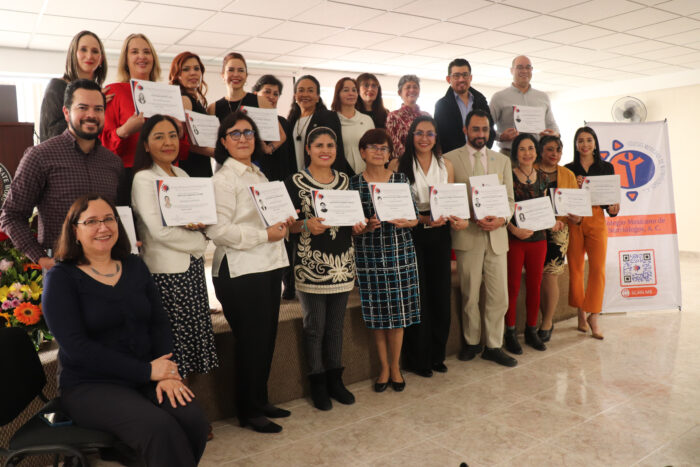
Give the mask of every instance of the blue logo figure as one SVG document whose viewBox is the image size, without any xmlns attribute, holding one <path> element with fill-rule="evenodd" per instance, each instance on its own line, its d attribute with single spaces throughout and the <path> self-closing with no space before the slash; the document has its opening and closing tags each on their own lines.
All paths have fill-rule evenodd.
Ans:
<svg viewBox="0 0 700 467">
<path fill-rule="evenodd" d="M 652 180 L 656 170 L 654 161 L 651 157 L 644 153 L 636 150 L 624 150 L 624 144 L 618 140 L 613 140 L 612 147 L 614 151 L 619 151 L 610 158 L 610 152 L 606 151 L 601 151 L 601 158 L 608 161 L 613 165 L 615 174 L 620 175 L 621 187 L 627 190 L 626 195 L 630 201 L 635 201 L 639 195 L 636 189 L 640 188 Z"/>
</svg>

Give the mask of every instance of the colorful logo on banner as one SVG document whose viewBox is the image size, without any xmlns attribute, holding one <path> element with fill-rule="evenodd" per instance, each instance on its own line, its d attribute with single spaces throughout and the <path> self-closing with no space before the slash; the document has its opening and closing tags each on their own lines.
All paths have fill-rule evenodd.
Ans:
<svg viewBox="0 0 700 467">
<path fill-rule="evenodd" d="M 618 140 L 613 140 L 612 145 L 612 150 L 617 152 L 601 151 L 601 158 L 609 162 L 613 165 L 616 174 L 620 176 L 621 183 L 621 187 L 626 190 L 626 195 L 630 201 L 635 202 L 639 195 L 639 189 L 650 183 L 653 179 L 656 172 L 656 167 L 655 158 L 642 151 L 643 150 L 626 148 L 624 144 Z"/>
</svg>

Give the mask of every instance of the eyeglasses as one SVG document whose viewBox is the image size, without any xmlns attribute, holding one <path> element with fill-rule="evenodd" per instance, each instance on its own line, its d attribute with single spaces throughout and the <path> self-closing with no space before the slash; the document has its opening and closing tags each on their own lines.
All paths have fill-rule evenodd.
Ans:
<svg viewBox="0 0 700 467">
<path fill-rule="evenodd" d="M 378 89 L 379 85 L 376 83 L 364 83 L 360 85 L 361 88 L 374 89 Z"/>
<path fill-rule="evenodd" d="M 518 65 L 514 68 L 518 71 L 530 71 L 534 68 L 530 65 Z"/>
<path fill-rule="evenodd" d="M 465 79 L 469 77 L 471 73 L 467 72 L 458 72 L 460 73 L 455 73 L 451 74 L 451 78 L 456 79 L 464 78 Z"/>
<path fill-rule="evenodd" d="M 238 130 L 235 130 L 230 132 L 226 133 L 226 136 L 231 138 L 234 141 L 239 141 L 241 138 L 241 136 L 244 136 L 246 140 L 251 140 L 253 139 L 255 134 L 254 130 L 245 130 L 242 132 Z"/>
<path fill-rule="evenodd" d="M 436 137 L 436 133 L 432 131 L 429 131 L 425 132 L 421 130 L 413 132 L 414 136 L 421 138 L 420 137 L 426 136 L 431 139 Z"/>
<path fill-rule="evenodd" d="M 95 229 L 101 224 L 103 224 L 109 228 L 113 228 L 117 224 L 118 218 L 114 216 L 108 216 L 103 219 L 88 219 L 81 222 L 76 220 L 75 224 L 81 224 L 88 228 Z"/>
<path fill-rule="evenodd" d="M 389 147 L 387 146 L 378 146 L 373 144 L 369 144 L 368 146 L 367 144 L 367 150 L 382 153 L 388 153 L 389 151 Z"/>
</svg>

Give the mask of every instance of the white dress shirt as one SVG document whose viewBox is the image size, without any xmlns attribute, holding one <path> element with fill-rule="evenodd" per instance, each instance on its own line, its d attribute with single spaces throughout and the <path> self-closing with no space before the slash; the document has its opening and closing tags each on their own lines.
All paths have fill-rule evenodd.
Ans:
<svg viewBox="0 0 700 467">
<path fill-rule="evenodd" d="M 214 187 L 218 221 L 216 225 L 208 227 L 207 234 L 213 241 L 216 246 L 212 267 L 212 276 L 217 278 L 222 260 L 226 257 L 231 278 L 253 273 L 263 272 L 285 267 L 289 265 L 283 240 L 268 242 L 267 231 L 249 192 L 249 186 L 269 182 L 264 174 L 254 165 L 248 166 L 232 158 L 227 158 L 221 169 L 212 176 Z"/>
<path fill-rule="evenodd" d="M 440 162 L 432 155 L 430 165 L 427 175 L 423 170 L 417 160 L 413 160 L 413 169 L 415 178 L 415 182 L 410 186 L 419 212 L 430 211 L 430 204 L 429 187 L 435 185 L 448 183 L 448 176 L 447 169 L 444 162 Z"/>
</svg>

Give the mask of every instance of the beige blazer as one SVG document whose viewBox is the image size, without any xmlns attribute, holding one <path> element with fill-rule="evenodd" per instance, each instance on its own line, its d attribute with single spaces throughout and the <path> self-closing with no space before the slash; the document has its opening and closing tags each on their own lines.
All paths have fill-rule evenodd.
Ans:
<svg viewBox="0 0 700 467">
<path fill-rule="evenodd" d="M 510 159 L 504 155 L 486 148 L 487 164 L 486 174 L 497 174 L 500 183 L 504 184 L 507 190 L 511 216 L 514 210 L 513 177 Z M 467 184 L 469 203 L 471 207 L 471 187 L 468 179 L 472 174 L 472 162 L 466 145 L 444 154 L 444 157 L 452 162 L 454 169 L 454 182 Z M 473 247 L 475 238 L 484 232 L 474 222 L 470 222 L 466 230 L 452 232 L 452 249 L 467 251 Z M 505 254 L 508 250 L 508 243 L 507 230 L 505 225 L 488 233 L 492 249 L 497 254 Z"/>
<path fill-rule="evenodd" d="M 148 267 L 151 273 L 185 273 L 190 266 L 190 255 L 198 258 L 202 257 L 207 245 L 207 240 L 201 232 L 188 230 L 183 227 L 171 227 L 163 226 L 158 205 L 155 181 L 159 179 L 169 178 L 168 174 L 154 163 L 151 168 L 137 172 L 134 176 L 131 195 L 132 208 L 136 217 L 136 229 L 142 242 L 142 258 Z M 172 167 L 177 177 L 188 177 L 187 172 L 177 167 Z"/>
</svg>

